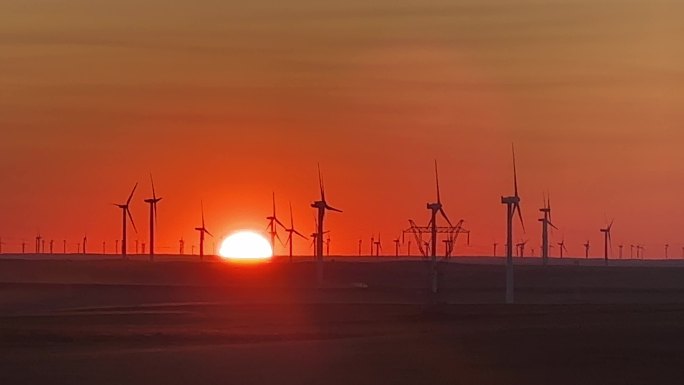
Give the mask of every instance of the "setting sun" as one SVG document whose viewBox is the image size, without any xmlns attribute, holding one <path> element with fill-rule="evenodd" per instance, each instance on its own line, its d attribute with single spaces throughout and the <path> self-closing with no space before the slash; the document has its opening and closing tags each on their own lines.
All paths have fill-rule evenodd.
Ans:
<svg viewBox="0 0 684 385">
<path fill-rule="evenodd" d="M 240 231 L 229 236 L 222 242 L 219 253 L 222 258 L 233 260 L 266 260 L 271 258 L 273 253 L 271 246 L 265 238 L 259 234 L 251 231 Z"/>
</svg>

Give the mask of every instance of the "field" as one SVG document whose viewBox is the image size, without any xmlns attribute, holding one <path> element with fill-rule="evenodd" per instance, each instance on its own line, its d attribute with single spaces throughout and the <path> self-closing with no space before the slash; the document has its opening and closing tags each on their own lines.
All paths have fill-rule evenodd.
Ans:
<svg viewBox="0 0 684 385">
<path fill-rule="evenodd" d="M 428 264 L 421 260 L 364 262 L 349 257 L 326 263 L 326 286 L 318 290 L 314 283 L 314 264 L 307 262 L 240 265 L 167 260 L 160 262 L 105 260 L 0 260 L 0 384 L 190 384 L 386 384 L 681 384 L 684 374 L 681 343 L 684 339 L 684 268 L 676 262 L 612 262 L 607 268 L 599 261 L 555 261 L 553 266 L 540 267 L 535 260 L 516 261 L 516 306 L 502 305 L 504 268 L 498 259 L 456 259 L 440 265 L 443 290 L 436 298 L 427 293 Z"/>
</svg>

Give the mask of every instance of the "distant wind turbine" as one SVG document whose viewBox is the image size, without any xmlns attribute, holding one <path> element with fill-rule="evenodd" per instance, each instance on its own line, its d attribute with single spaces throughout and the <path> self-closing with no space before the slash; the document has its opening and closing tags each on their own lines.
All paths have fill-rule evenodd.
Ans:
<svg viewBox="0 0 684 385">
<path fill-rule="evenodd" d="M 558 243 L 559 248 L 560 252 L 560 258 L 562 259 L 564 256 L 564 252 L 567 252 L 567 248 L 565 245 L 564 238 L 562 241 Z"/>
<path fill-rule="evenodd" d="M 551 208 L 550 197 L 544 197 L 544 207 L 539 210 L 543 215 L 543 218 L 539 219 L 540 222 L 542 222 L 542 261 L 543 265 L 547 265 L 549 257 L 549 226 L 557 230 L 559 229 L 552 223 L 552 212 Z"/>
<path fill-rule="evenodd" d="M 289 246 L 289 258 L 290 264 L 293 260 L 293 235 L 296 235 L 306 240 L 307 239 L 305 236 L 295 229 L 292 210 L 292 206 L 290 202 L 290 227 L 285 229 L 286 232 L 288 232 L 288 237 L 285 243 L 285 245 Z M 274 213 L 274 219 L 275 217 L 275 211 Z"/>
<path fill-rule="evenodd" d="M 376 256 L 380 256 L 380 254 L 382 250 L 381 239 L 380 234 L 379 234 L 377 239 L 375 242 L 376 252 Z"/>
<path fill-rule="evenodd" d="M 157 203 L 163 199 L 163 198 L 156 196 L 155 186 L 152 175 L 150 173 L 150 177 L 152 189 L 152 198 L 145 199 L 144 202 L 150 204 L 149 223 L 150 228 L 149 239 L 149 245 L 150 261 L 154 261 L 155 249 L 155 226 L 157 223 Z"/>
<path fill-rule="evenodd" d="M 588 259 L 589 257 L 590 243 L 587 239 L 587 241 L 584 245 L 585 249 L 585 258 Z"/>
<path fill-rule="evenodd" d="M 330 206 L 325 199 L 325 190 L 319 164 L 318 169 L 320 196 L 320 200 L 314 201 L 311 205 L 311 207 L 317 209 L 318 218 L 317 221 L 317 236 L 315 237 L 316 251 L 315 255 L 316 257 L 316 271 L 317 283 L 320 288 L 323 284 L 323 245 L 324 223 L 324 219 L 326 210 L 330 211 L 339 212 L 343 211 Z"/>
<path fill-rule="evenodd" d="M 609 247 L 611 244 L 611 232 L 613 224 L 612 220 L 611 223 L 605 228 L 599 230 L 603 233 L 604 233 L 604 260 L 606 265 L 608 264 L 609 254 Z"/>
<path fill-rule="evenodd" d="M 507 242 L 506 246 L 507 250 L 506 261 L 506 303 L 510 304 L 514 303 L 514 282 L 513 259 L 513 219 L 517 211 L 517 213 L 524 233 L 524 223 L 520 207 L 520 200 L 518 189 L 517 173 L 515 155 L 515 151 L 512 146 L 513 161 L 514 195 L 506 197 L 501 197 L 501 203 L 507 205 Z"/>
<path fill-rule="evenodd" d="M 199 247 L 200 257 L 200 261 L 203 261 L 204 255 L 204 250 L 205 234 L 211 236 L 213 239 L 213 235 L 206 229 L 204 212 L 203 207 L 203 202 L 201 202 L 201 227 L 196 227 L 195 230 L 199 232 L 200 240 Z"/>
<path fill-rule="evenodd" d="M 121 249 L 123 258 L 127 258 L 127 224 L 129 218 L 130 220 L 135 232 L 137 233 L 137 229 L 134 222 L 130 211 L 129 206 L 134 194 L 138 184 L 136 183 L 133 188 L 125 204 L 113 204 L 122 210 L 122 245 Z"/>
<path fill-rule="evenodd" d="M 278 226 L 287 231 L 287 227 L 277 218 L 276 213 L 276 209 L 275 194 L 273 191 L 272 198 L 272 214 L 266 218 L 269 222 L 267 228 L 269 232 L 270 236 L 272 252 L 275 253 L 275 245 L 276 247 L 275 240 L 278 239 L 282 243 L 277 231 Z"/>
</svg>

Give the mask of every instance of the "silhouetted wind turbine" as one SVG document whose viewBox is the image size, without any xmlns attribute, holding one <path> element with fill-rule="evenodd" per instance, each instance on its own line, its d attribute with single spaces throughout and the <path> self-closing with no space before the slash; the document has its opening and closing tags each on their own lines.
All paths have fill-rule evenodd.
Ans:
<svg viewBox="0 0 684 385">
<path fill-rule="evenodd" d="M 668 250 L 669 252 L 669 246 L 670 248 L 669 244 L 666 244 L 665 247 L 665 259 L 669 259 Z"/>
<path fill-rule="evenodd" d="M 272 200 L 272 215 L 266 218 L 269 222 L 267 228 L 269 232 L 271 240 L 271 246 L 274 254 L 275 252 L 275 242 L 276 238 L 282 243 L 279 236 L 277 232 L 277 227 L 279 226 L 283 229 L 287 231 L 287 227 L 277 218 L 276 213 L 276 209 L 275 194 L 273 191 Z"/>
<path fill-rule="evenodd" d="M 497 251 L 498 243 L 494 242 L 493 245 L 493 256 L 496 257 L 497 255 Z"/>
<path fill-rule="evenodd" d="M 506 246 L 507 250 L 506 261 L 506 303 L 510 304 L 514 303 L 514 282 L 513 259 L 513 218 L 517 212 L 524 233 L 524 223 L 520 207 L 520 199 L 518 190 L 517 171 L 514 146 L 512 148 L 513 160 L 514 196 L 501 197 L 501 203 L 507 205 L 507 242 Z"/>
<path fill-rule="evenodd" d="M 311 205 L 311 207 L 317 209 L 318 218 L 317 221 L 317 235 L 315 238 L 316 248 L 316 252 L 315 254 L 317 263 L 316 266 L 317 283 L 320 288 L 323 283 L 323 245 L 324 223 L 324 219 L 326 210 L 337 212 L 342 212 L 341 210 L 331 207 L 327 202 L 325 198 L 325 190 L 319 164 L 318 170 L 320 194 L 321 198 L 317 201 L 314 201 Z"/>
<path fill-rule="evenodd" d="M 588 241 L 584 244 L 585 250 L 585 258 L 588 259 L 589 257 L 590 242 L 587 240 Z"/>
<path fill-rule="evenodd" d="M 197 227 L 194 229 L 200 233 L 200 242 L 199 246 L 200 252 L 200 261 L 203 261 L 204 255 L 204 248 L 205 234 L 209 235 L 209 236 L 213 237 L 213 236 L 206 228 L 205 223 L 205 219 L 203 207 L 203 203 L 201 203 L 201 227 Z"/>
<path fill-rule="evenodd" d="M 519 248 L 519 257 L 524 258 L 524 253 L 526 246 L 526 245 L 529 241 L 529 240 L 521 241 L 521 242 L 515 245 Z"/>
<path fill-rule="evenodd" d="M 431 227 L 431 245 L 430 249 L 431 253 L 431 275 L 432 285 L 431 289 L 433 294 L 437 293 L 439 289 L 437 258 L 437 214 L 439 213 L 446 220 L 450 227 L 454 227 L 453 226 L 445 212 L 442 205 L 440 192 L 438 172 L 437 162 L 436 159 L 434 163 L 437 200 L 435 203 L 427 203 L 426 205 L 427 209 L 431 211 L 431 219 L 428 227 Z"/>
<path fill-rule="evenodd" d="M 155 226 L 157 223 L 157 203 L 163 199 L 156 196 L 155 186 L 152 175 L 150 173 L 150 177 L 152 189 L 152 198 L 145 199 L 144 202 L 150 204 L 150 216 L 149 220 L 150 225 L 149 244 L 150 261 L 154 261 L 155 249 Z"/>
<path fill-rule="evenodd" d="M 551 222 L 552 218 L 552 214 L 550 201 L 550 197 L 546 197 L 544 200 L 544 207 L 539 210 L 543 214 L 543 218 L 539 219 L 540 222 L 542 222 L 542 260 L 544 266 L 548 263 L 549 253 L 549 226 L 557 230 L 559 229 Z"/>
<path fill-rule="evenodd" d="M 565 245 L 564 238 L 562 241 L 558 243 L 559 248 L 560 252 L 560 258 L 562 259 L 564 256 L 564 251 L 565 253 L 567 251 L 567 247 Z"/>
<path fill-rule="evenodd" d="M 398 257 L 399 255 L 400 242 L 401 242 L 399 238 L 395 239 L 393 241 L 395 244 L 395 256 Z"/>
<path fill-rule="evenodd" d="M 306 240 L 307 238 L 302 234 L 295 229 L 294 226 L 292 206 L 290 202 L 290 227 L 285 229 L 286 232 L 288 232 L 288 237 L 285 243 L 287 245 L 289 245 L 289 261 L 292 262 L 293 260 L 293 234 L 295 234 L 302 238 Z M 274 219 L 275 217 L 275 211 L 274 213 Z"/>
<path fill-rule="evenodd" d="M 609 246 L 611 243 L 611 232 L 613 224 L 612 220 L 611 223 L 605 228 L 599 230 L 603 233 L 604 233 L 604 258 L 605 264 L 608 264 L 609 254 Z"/>
<path fill-rule="evenodd" d="M 133 220 L 129 207 L 131 201 L 138 184 L 136 183 L 127 200 L 125 204 L 113 204 L 122 210 L 122 247 L 121 249 L 123 258 L 127 258 L 127 216 L 130 220 L 135 232 L 137 233 L 137 229 Z"/>
<path fill-rule="evenodd" d="M 382 251 L 381 238 L 379 233 L 377 240 L 375 242 L 376 252 L 376 256 L 380 256 L 380 252 Z"/>
</svg>

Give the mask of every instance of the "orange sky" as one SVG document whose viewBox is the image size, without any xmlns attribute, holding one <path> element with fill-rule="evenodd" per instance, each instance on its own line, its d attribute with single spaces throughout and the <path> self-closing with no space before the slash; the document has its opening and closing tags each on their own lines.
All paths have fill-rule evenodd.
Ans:
<svg viewBox="0 0 684 385">
<path fill-rule="evenodd" d="M 674 1 L 524 1 L 514 6 L 506 1 L 287 1 L 255 1 L 248 4 L 205 0 L 191 2 L 74 0 L 4 0 L 0 6 L 0 231 L 6 250 L 18 250 L 22 238 L 30 244 L 38 229 L 49 239 L 68 239 L 74 244 L 86 231 L 95 250 L 121 236 L 119 211 L 110 204 L 124 200 L 135 181 L 141 184 L 133 209 L 141 240 L 147 240 L 147 210 L 141 200 L 149 194 L 148 173 L 153 171 L 162 200 L 159 206 L 159 251 L 176 251 L 180 236 L 195 244 L 201 198 L 206 204 L 208 229 L 220 236 L 240 228 L 265 229 L 271 191 L 275 190 L 283 220 L 291 199 L 301 232 L 313 232 L 311 201 L 317 197 L 316 161 L 323 167 L 329 202 L 346 212 L 329 216 L 333 253 L 355 253 L 359 236 L 367 243 L 372 233 L 382 232 L 386 252 L 410 217 L 427 224 L 426 202 L 433 200 L 432 159 L 440 161 L 444 206 L 452 219 L 464 218 L 472 234 L 472 245 L 456 253 L 489 253 L 493 240 L 503 243 L 505 213 L 499 195 L 511 193 L 510 142 L 517 143 L 522 201 L 528 232 L 525 236 L 538 251 L 539 235 L 538 212 L 544 191 L 552 192 L 557 241 L 564 235 L 572 254 L 582 254 L 581 244 L 590 239 L 598 255 L 604 218 L 615 218 L 614 244 L 645 243 L 649 257 L 661 256 L 666 241 L 678 257 L 684 244 L 684 150 L 684 28 L 684 5 Z M 308 242 L 299 242 L 297 250 L 310 253 Z"/>
</svg>

